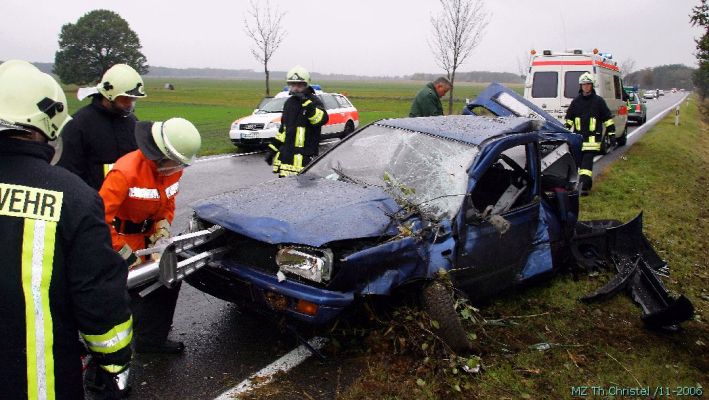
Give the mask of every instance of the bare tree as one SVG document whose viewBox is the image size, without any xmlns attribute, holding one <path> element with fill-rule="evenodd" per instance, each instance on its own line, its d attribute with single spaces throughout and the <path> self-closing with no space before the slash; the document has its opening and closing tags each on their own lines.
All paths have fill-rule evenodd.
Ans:
<svg viewBox="0 0 709 400">
<path fill-rule="evenodd" d="M 620 64 L 621 74 L 622 72 L 622 78 L 624 79 L 635 70 L 636 62 L 633 58 L 628 58 L 623 60 Z"/>
<path fill-rule="evenodd" d="M 281 22 L 285 12 L 280 12 L 276 9 L 271 9 L 269 0 L 264 3 L 251 0 L 248 15 L 244 20 L 245 27 L 245 31 L 255 44 L 251 49 L 252 55 L 263 65 L 266 78 L 266 95 L 270 96 L 270 74 L 268 66 L 269 61 L 276 50 L 277 50 L 285 36 L 286 32 L 282 29 Z"/>
<path fill-rule="evenodd" d="M 445 71 L 450 82 L 454 84 L 456 71 L 466 60 L 481 40 L 490 18 L 490 14 L 485 9 L 484 0 L 439 0 L 443 10 L 437 15 L 431 16 L 431 21 L 433 28 L 433 39 L 429 44 L 436 58 L 437 64 Z M 453 101 L 453 89 L 449 92 L 448 113 L 452 113 Z"/>
</svg>

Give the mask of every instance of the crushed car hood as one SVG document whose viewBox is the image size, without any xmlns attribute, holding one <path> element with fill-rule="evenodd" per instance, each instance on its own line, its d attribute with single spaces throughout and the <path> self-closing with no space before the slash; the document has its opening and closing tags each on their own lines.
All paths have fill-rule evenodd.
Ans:
<svg viewBox="0 0 709 400">
<path fill-rule="evenodd" d="M 245 189 L 224 194 L 200 201 L 194 207 L 197 217 L 257 240 L 273 244 L 282 243 L 294 243 L 318 247 L 330 242 L 349 239 L 396 235 L 396 227 L 389 216 L 400 208 L 388 194 L 378 187 L 366 187 L 349 183 L 325 179 L 313 179 L 304 175 L 292 178 L 277 179 Z"/>
</svg>

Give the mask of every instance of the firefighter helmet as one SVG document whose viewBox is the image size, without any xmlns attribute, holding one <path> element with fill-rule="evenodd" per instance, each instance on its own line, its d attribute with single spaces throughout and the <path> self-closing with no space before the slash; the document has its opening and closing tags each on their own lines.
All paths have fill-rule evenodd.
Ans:
<svg viewBox="0 0 709 400">
<path fill-rule="evenodd" d="M 106 71 L 97 87 L 98 92 L 110 101 L 114 101 L 118 96 L 126 96 L 136 98 L 146 97 L 143 80 L 136 70 L 126 64 L 116 64 Z"/>
<path fill-rule="evenodd" d="M 579 77 L 579 84 L 584 84 L 589 83 L 595 86 L 595 80 L 592 74 L 588 72 L 584 73 Z"/>
<path fill-rule="evenodd" d="M 160 150 L 166 157 L 181 164 L 186 166 L 192 163 L 201 146 L 201 137 L 196 127 L 188 120 L 181 118 L 171 118 L 164 122 L 154 122 L 151 129 L 153 139 Z"/>
<path fill-rule="evenodd" d="M 70 119 L 68 112 L 66 97 L 60 85 L 49 75 L 42 72 L 29 62 L 18 60 L 10 60 L 0 65 L 0 130 L 27 130 L 33 128 L 40 131 L 50 140 L 57 139 L 63 127 Z"/>
<path fill-rule="evenodd" d="M 287 83 L 296 83 L 300 82 L 310 84 L 310 75 L 308 71 L 304 67 L 297 65 L 289 70 L 286 77 Z"/>
</svg>

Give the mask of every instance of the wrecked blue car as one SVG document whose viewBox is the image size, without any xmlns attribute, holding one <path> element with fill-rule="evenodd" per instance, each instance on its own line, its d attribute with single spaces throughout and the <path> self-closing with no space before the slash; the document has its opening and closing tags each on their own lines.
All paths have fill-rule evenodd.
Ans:
<svg viewBox="0 0 709 400">
<path fill-rule="evenodd" d="M 202 251 L 209 256 L 204 266 L 186 278 L 190 284 L 211 295 L 265 313 L 293 318 L 314 325 L 332 321 L 360 297 L 389 294 L 405 285 L 418 287 L 427 310 L 442 323 L 441 335 L 453 348 L 465 348 L 467 339 L 456 318 L 449 287 L 438 280 L 442 274 L 449 277 L 452 287 L 473 299 L 485 297 L 554 271 L 569 263 L 573 256 L 571 242 L 578 225 L 577 165 L 580 155 L 581 137 L 567 131 L 552 118 L 547 119 L 517 95 L 499 85 L 486 92 L 467 108 L 469 115 L 380 120 L 356 131 L 308 166 L 300 175 L 268 182 L 201 201 L 195 207 L 190 232 L 209 232 L 215 238 L 179 255 L 187 264 Z M 504 117 L 474 115 L 476 105 Z"/>
</svg>

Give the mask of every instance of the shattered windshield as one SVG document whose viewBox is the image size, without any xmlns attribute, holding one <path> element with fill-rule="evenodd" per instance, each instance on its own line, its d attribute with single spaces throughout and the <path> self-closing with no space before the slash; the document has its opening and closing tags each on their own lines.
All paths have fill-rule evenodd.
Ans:
<svg viewBox="0 0 709 400">
<path fill-rule="evenodd" d="M 282 113 L 284 104 L 288 97 L 281 97 L 279 98 L 274 98 L 262 105 L 260 109 L 256 112 L 257 114 L 268 113 Z"/>
<path fill-rule="evenodd" d="M 417 206 L 420 210 L 431 213 L 434 218 L 453 217 L 459 209 L 466 191 L 468 181 L 467 170 L 479 150 L 473 145 L 416 132 L 394 128 L 374 125 L 367 128 L 329 152 L 308 170 L 307 174 L 323 178 L 351 182 L 357 184 L 374 185 L 382 187 L 403 206 Z"/>
</svg>

